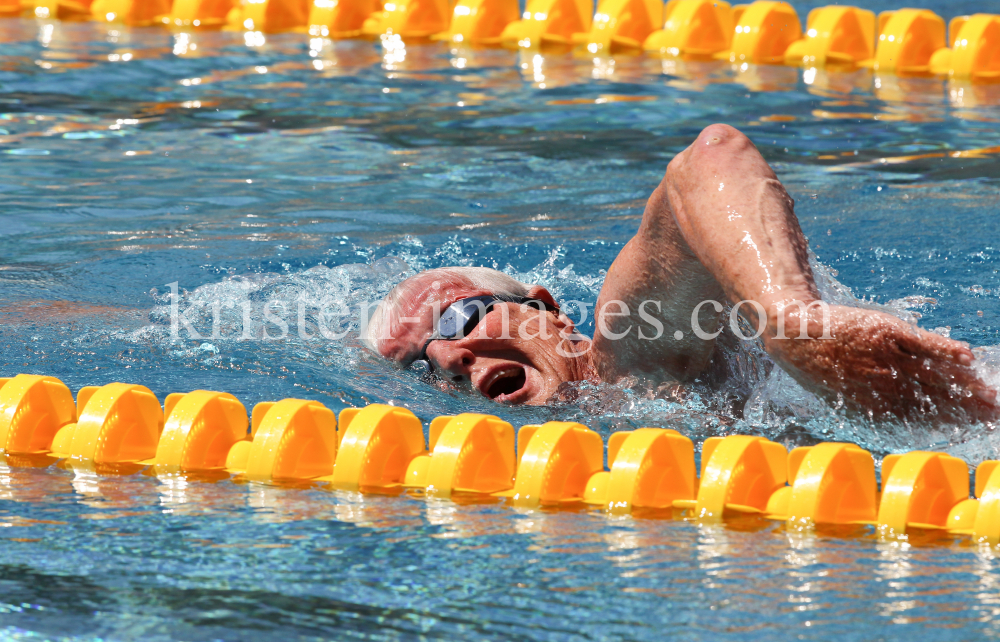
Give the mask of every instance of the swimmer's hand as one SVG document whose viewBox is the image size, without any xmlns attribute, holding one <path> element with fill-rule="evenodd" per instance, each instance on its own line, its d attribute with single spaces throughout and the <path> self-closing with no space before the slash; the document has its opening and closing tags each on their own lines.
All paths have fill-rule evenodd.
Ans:
<svg viewBox="0 0 1000 642">
<path fill-rule="evenodd" d="M 824 340 L 824 318 L 818 306 L 803 312 L 797 310 L 785 314 L 784 339 L 777 338 L 776 325 L 772 319 L 765 335 L 766 348 L 782 367 L 805 387 L 835 403 L 842 401 L 848 407 L 875 415 L 894 415 L 901 418 L 927 418 L 930 414 L 945 420 L 991 420 L 1000 417 L 996 391 L 988 387 L 976 374 L 972 367 L 973 355 L 967 344 L 930 333 L 888 314 L 863 309 L 832 305 L 827 307 L 826 336 Z M 808 338 L 800 338 L 799 313 L 807 315 Z"/>
</svg>

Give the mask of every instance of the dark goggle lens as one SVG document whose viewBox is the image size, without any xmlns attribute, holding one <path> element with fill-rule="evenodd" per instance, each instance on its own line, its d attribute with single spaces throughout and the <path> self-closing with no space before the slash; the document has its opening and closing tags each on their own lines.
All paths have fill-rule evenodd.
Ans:
<svg viewBox="0 0 1000 642">
<path fill-rule="evenodd" d="M 451 340 L 467 336 L 473 331 L 485 314 L 491 310 L 494 305 L 505 300 L 491 296 L 481 296 L 458 301 L 447 308 L 441 315 L 437 329 L 425 345 L 421 356 L 407 366 L 422 376 L 433 374 L 433 368 L 426 354 L 427 344 L 436 339 Z M 540 310 L 546 309 L 559 310 L 537 299 L 516 299 L 509 302 L 524 304 Z"/>
<path fill-rule="evenodd" d="M 497 301 L 489 296 L 462 301 L 452 305 L 442 313 L 438 328 L 437 337 L 444 339 L 453 339 L 459 336 L 467 336 L 479 323 L 483 314 L 489 311 Z"/>
</svg>

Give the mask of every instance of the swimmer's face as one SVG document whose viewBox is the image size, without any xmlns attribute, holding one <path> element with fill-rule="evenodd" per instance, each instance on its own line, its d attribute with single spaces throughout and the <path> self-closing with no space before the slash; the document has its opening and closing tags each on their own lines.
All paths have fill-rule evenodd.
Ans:
<svg viewBox="0 0 1000 642">
<path fill-rule="evenodd" d="M 427 347 L 427 356 L 436 374 L 452 381 L 469 383 L 482 395 L 500 403 L 543 405 L 563 382 L 585 379 L 589 365 L 589 356 L 565 356 L 581 349 L 564 338 L 573 332 L 573 323 L 564 315 L 514 303 L 498 303 L 492 307 L 468 336 L 455 340 L 433 340 Z M 487 291 L 459 282 L 445 283 L 430 280 L 416 284 L 402 306 L 401 312 L 391 325 L 391 337 L 383 340 L 380 351 L 383 356 L 399 363 L 408 363 L 419 357 L 421 350 L 433 332 L 435 304 L 441 312 L 460 299 L 491 294 Z M 532 286 L 528 297 L 541 300 L 555 307 L 555 302 L 549 292 L 540 286 Z"/>
</svg>

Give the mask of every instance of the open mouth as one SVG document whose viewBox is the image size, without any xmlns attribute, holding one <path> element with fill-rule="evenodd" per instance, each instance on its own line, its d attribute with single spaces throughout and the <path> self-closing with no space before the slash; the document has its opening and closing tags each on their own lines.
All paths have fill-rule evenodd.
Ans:
<svg viewBox="0 0 1000 642">
<path fill-rule="evenodd" d="M 491 375 L 489 379 L 484 383 L 481 389 L 488 398 L 493 399 L 506 395 L 511 395 L 517 392 L 523 388 L 526 382 L 526 374 L 524 368 L 519 366 L 515 366 L 503 369 Z"/>
</svg>

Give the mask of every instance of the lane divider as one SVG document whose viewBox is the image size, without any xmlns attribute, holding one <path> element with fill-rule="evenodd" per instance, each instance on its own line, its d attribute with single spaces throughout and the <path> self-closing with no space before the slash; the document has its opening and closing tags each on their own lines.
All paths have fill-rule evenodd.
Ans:
<svg viewBox="0 0 1000 642">
<path fill-rule="evenodd" d="M 254 0 L 245 2 L 233 2 L 232 7 L 227 13 L 226 17 L 227 25 L 236 30 L 271 32 L 281 32 L 299 29 L 307 24 L 310 13 L 310 8 L 314 3 L 310 0 Z"/>
<path fill-rule="evenodd" d="M 515 47 L 581 46 L 591 53 L 642 50 L 668 57 L 725 59 L 735 64 L 781 64 L 810 67 L 845 65 L 904 75 L 935 74 L 976 81 L 1000 78 L 1000 15 L 984 13 L 953 18 L 947 28 L 943 19 L 928 9 L 910 8 L 875 13 L 852 6 L 831 5 L 810 10 L 804 30 L 792 4 L 773 0 L 760 0 L 743 6 L 717 0 L 599 0 L 595 10 L 593 0 L 528 0 L 524 13 L 518 16 L 518 0 L 213 0 L 0 0 L 0 16 L 18 15 L 27 10 L 39 18 L 77 20 L 84 18 L 135 25 L 163 24 L 172 28 L 241 30 L 249 32 L 303 31 L 313 37 L 345 38 L 362 37 L 420 40 L 432 39 L 458 43 Z"/>
<path fill-rule="evenodd" d="M 874 461 L 868 452 L 853 444 L 841 443 L 822 443 L 815 446 L 796 448 L 789 453 L 787 461 L 788 485 L 778 489 L 768 500 L 767 512 L 771 518 L 787 520 L 791 526 L 806 527 L 814 523 L 833 524 L 875 524 L 878 511 L 878 497 Z M 883 463 L 883 474 L 888 471 Z"/>
<path fill-rule="evenodd" d="M 930 59 L 935 52 L 945 47 L 945 25 L 943 19 L 931 11 L 923 9 L 900 9 L 879 14 L 879 33 L 875 59 L 860 63 L 878 71 L 917 74 L 930 72 Z"/>
<path fill-rule="evenodd" d="M 373 13 L 362 23 L 362 34 L 377 37 L 385 35 L 414 39 L 429 38 L 448 29 L 450 20 L 450 4 L 448 0 L 390 0 L 385 3 L 381 10 Z"/>
<path fill-rule="evenodd" d="M 948 28 L 950 48 L 940 48 L 932 54 L 929 64 L 932 73 L 970 79 L 989 80 L 1000 77 L 1000 15 L 977 14 L 972 16 L 962 16 L 954 18 L 949 24 Z"/>
<path fill-rule="evenodd" d="M 446 31 L 435 35 L 433 39 L 444 40 L 456 44 L 463 43 L 475 45 L 494 45 L 502 43 L 502 36 L 506 27 L 519 19 L 519 4 L 517 0 L 457 0 L 452 10 L 450 23 Z"/>
<path fill-rule="evenodd" d="M 407 466 L 403 485 L 412 488 L 424 488 L 428 494 L 445 497 L 458 493 L 494 494 L 511 490 L 517 466 L 513 425 L 492 416 L 467 413 L 451 417 L 436 417 L 429 425 L 429 452 L 416 455 Z"/>
<path fill-rule="evenodd" d="M 70 389 L 55 377 L 21 374 L 0 380 L 0 450 L 10 457 L 45 454 L 98 473 L 128 474 L 152 465 L 154 474 L 207 473 L 233 474 L 255 482 L 312 481 L 361 492 L 421 489 L 429 496 L 473 495 L 503 498 L 519 508 L 590 503 L 614 514 L 628 514 L 638 509 L 681 510 L 699 522 L 710 523 L 751 515 L 785 522 L 788 528 L 803 529 L 825 524 L 872 525 L 882 540 L 905 539 L 914 529 L 945 531 L 994 546 L 1000 544 L 1000 461 L 986 461 L 978 466 L 971 498 L 969 469 L 963 460 L 941 453 L 919 451 L 885 456 L 882 465 L 882 487 L 879 493 L 873 456 L 862 448 L 848 443 L 823 443 L 791 450 L 759 436 L 708 437 L 702 445 L 700 474 L 696 476 L 694 443 L 672 429 L 644 428 L 612 434 L 605 445 L 600 435 L 581 423 L 556 421 L 519 428 L 494 416 L 470 413 L 434 418 L 425 433 L 421 421 L 408 409 L 382 404 L 341 410 L 339 418 L 321 402 L 297 399 L 258 403 L 247 418 L 246 407 L 229 393 L 200 390 L 167 395 L 162 407 L 148 387 L 121 383 L 79 389 L 75 404 Z"/>
<path fill-rule="evenodd" d="M 585 46 L 590 53 L 597 53 L 602 50 L 612 53 L 621 50 L 637 50 L 642 49 L 647 38 L 665 22 L 663 16 L 665 8 L 661 0 L 600 0 L 597 7 L 590 30 L 585 33 L 572 34 L 571 43 Z"/>
<path fill-rule="evenodd" d="M 339 487 L 351 489 L 384 488 L 403 486 L 411 463 L 416 458 L 426 453 L 423 426 L 419 419 L 408 409 L 381 404 L 373 404 L 362 409 L 347 409 L 341 412 L 341 418 L 343 434 L 337 459 L 332 476 L 327 479 Z"/>
<path fill-rule="evenodd" d="M 695 468 L 693 442 L 673 429 L 640 428 L 633 431 L 613 433 L 608 440 L 607 455 L 610 471 L 596 473 L 591 479 L 585 501 L 600 506 L 613 513 L 628 514 L 635 508 L 684 508 L 697 497 L 697 480 Z"/>
<path fill-rule="evenodd" d="M 664 56 L 701 58 L 713 56 L 728 49 L 734 33 L 734 13 L 731 6 L 728 2 L 708 0 L 671 0 L 665 5 L 663 27 L 651 33 L 644 42 L 643 47 L 645 51 L 658 53 Z"/>
<path fill-rule="evenodd" d="M 164 413 L 156 397 L 148 388 L 136 384 L 113 383 L 100 387 L 84 387 L 77 394 L 77 420 L 61 427 L 53 438 L 49 449 L 53 456 L 102 464 L 133 464 L 142 462 L 154 456 L 164 423 Z M 31 426 L 29 415 L 26 426 Z M 18 382 L 16 376 L 11 383 Z"/>
<path fill-rule="evenodd" d="M 735 63 L 773 64 L 784 62 L 784 53 L 787 48 L 802 37 L 801 23 L 793 7 L 787 3 L 767 0 L 760 0 L 748 6 L 738 5 L 732 8 L 736 25 L 728 54 L 717 56 Z"/>
<path fill-rule="evenodd" d="M 969 497 L 969 475 L 967 465 L 961 460 L 942 453 L 917 452 L 900 455 L 888 455 L 883 462 L 883 488 L 878 514 L 878 527 L 890 535 L 902 534 L 911 527 L 936 528 L 948 528 L 957 516 L 952 514 L 953 509 L 958 508 L 958 504 Z"/>
<path fill-rule="evenodd" d="M 247 455 L 233 452 L 235 445 L 246 440 L 249 424 L 245 407 L 233 396 L 227 393 L 204 391 L 197 391 L 186 394 L 175 393 L 167 396 L 164 403 L 165 424 L 157 445 L 153 462 L 160 469 L 178 471 L 203 471 L 235 468 L 237 459 L 242 463 Z"/>
<path fill-rule="evenodd" d="M 803 38 L 792 42 L 784 52 L 784 62 L 789 65 L 818 66 L 830 64 L 859 65 L 875 57 L 875 48 L 877 17 L 873 12 L 849 6 L 828 6 L 812 10 L 807 17 L 806 31 Z"/>
<path fill-rule="evenodd" d="M 570 45 L 577 34 L 585 34 L 591 29 L 594 15 L 594 6 L 592 0 L 527 0 L 525 10 L 520 19 L 508 24 L 501 33 L 501 42 L 509 47 L 537 48 L 546 45 Z"/>
<path fill-rule="evenodd" d="M 233 8 L 233 0 L 173 0 L 167 13 L 159 18 L 159 22 L 167 26 L 174 27 L 202 29 L 219 29 L 227 24 L 227 16 Z M 131 0 L 136 3 L 144 0 Z M 123 22 L 127 22 L 127 19 L 119 19 Z M 118 20 L 117 16 L 112 20 Z"/>
</svg>

